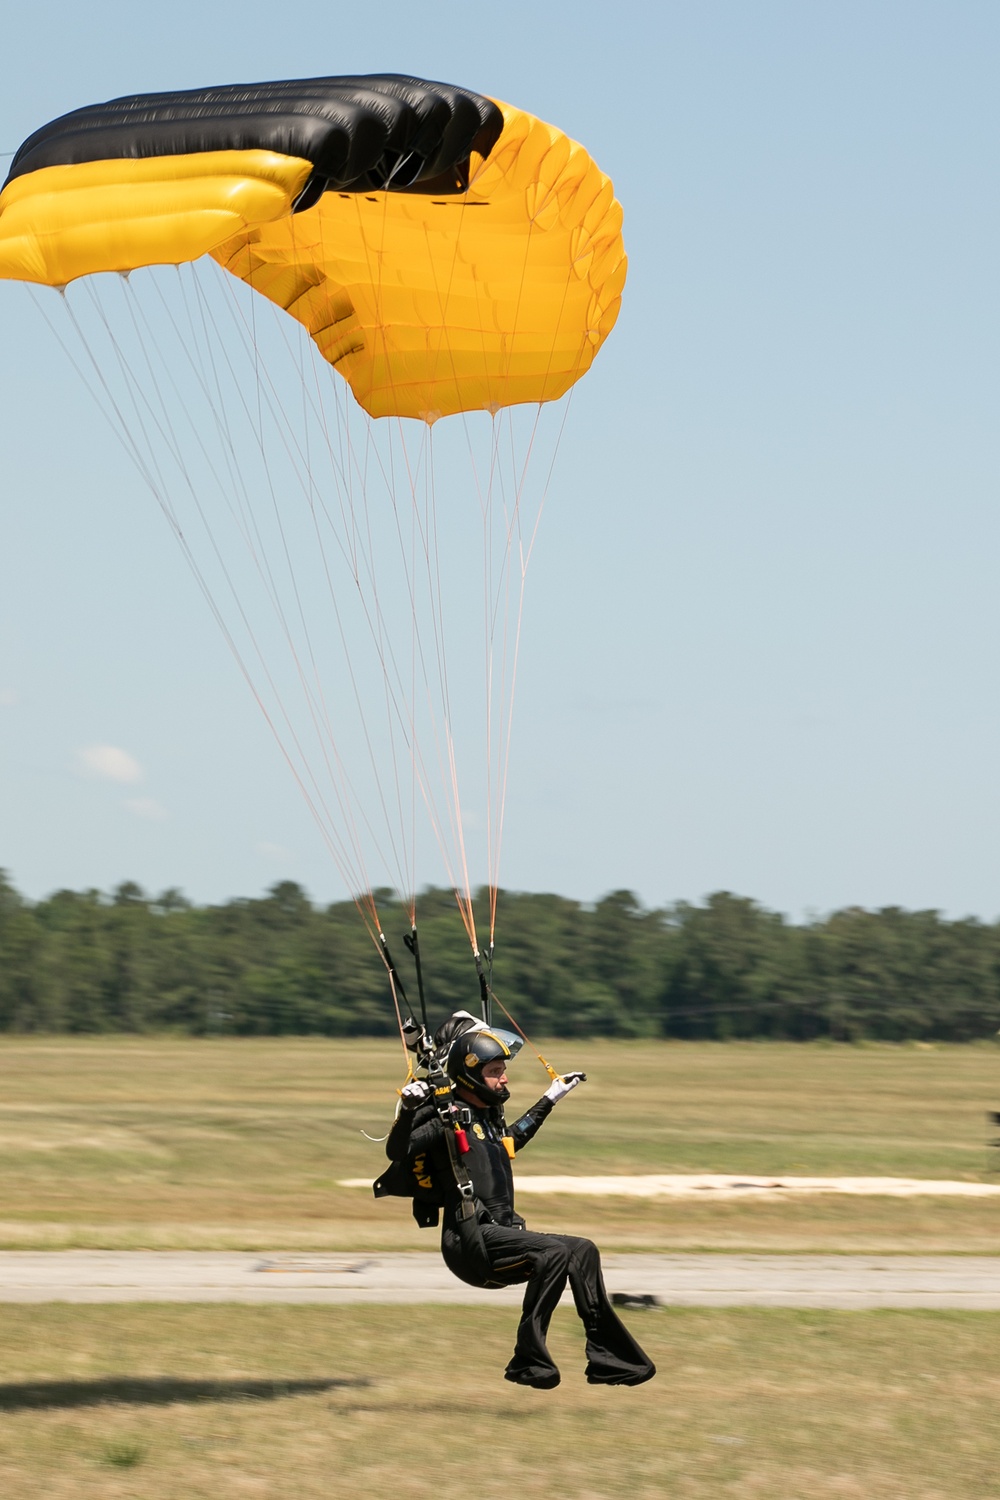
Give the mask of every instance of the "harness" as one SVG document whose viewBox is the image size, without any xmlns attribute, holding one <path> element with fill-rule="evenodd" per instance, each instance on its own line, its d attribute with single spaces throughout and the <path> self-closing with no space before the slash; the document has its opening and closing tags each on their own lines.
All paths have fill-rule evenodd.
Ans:
<svg viewBox="0 0 1000 1500">
<path fill-rule="evenodd" d="M 408 1020 L 405 1026 L 415 1038 L 413 1049 L 417 1054 L 418 1065 L 425 1068 L 431 1092 L 430 1102 L 441 1124 L 452 1175 L 459 1195 L 456 1216 L 457 1224 L 475 1222 L 477 1210 L 473 1182 L 463 1159 L 470 1149 L 466 1127 L 471 1123 L 471 1109 L 455 1103 L 453 1086 L 423 1028 Z M 413 1150 L 403 1162 L 393 1162 L 372 1187 L 376 1197 L 391 1195 L 411 1198 L 413 1215 L 419 1227 L 436 1227 L 440 1220 L 440 1211 L 446 1204 L 441 1188 L 435 1185 L 425 1151 Z"/>
</svg>

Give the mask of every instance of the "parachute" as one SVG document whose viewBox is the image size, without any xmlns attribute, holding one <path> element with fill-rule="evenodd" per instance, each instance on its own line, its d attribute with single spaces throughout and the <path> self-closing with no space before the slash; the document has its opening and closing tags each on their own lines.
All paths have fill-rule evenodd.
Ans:
<svg viewBox="0 0 1000 1500">
<path fill-rule="evenodd" d="M 543 408 L 563 397 L 589 368 L 617 318 L 627 267 L 612 184 L 581 146 L 531 114 L 463 88 L 399 75 L 376 75 L 238 85 L 129 97 L 76 110 L 40 128 L 17 151 L 0 195 L 0 278 L 60 289 L 69 324 L 39 304 L 165 515 L 395 978 L 379 920 L 374 869 L 407 896 L 415 929 L 416 808 L 424 806 L 478 961 L 479 949 L 458 762 L 469 695 L 453 691 L 451 664 L 469 631 L 470 607 L 484 623 L 484 654 L 470 678 L 485 702 L 486 814 L 470 820 L 484 830 L 492 948 L 524 581 L 551 466 L 533 491 L 527 476 Z M 347 382 L 361 417 L 330 388 L 326 366 Z M 431 430 L 445 416 L 460 426 L 442 441 Z M 264 329 L 261 298 L 277 309 L 278 324 Z M 459 480 L 455 454 L 465 449 L 472 472 Z M 303 349 L 290 318 L 306 330 L 316 353 Z"/>
</svg>

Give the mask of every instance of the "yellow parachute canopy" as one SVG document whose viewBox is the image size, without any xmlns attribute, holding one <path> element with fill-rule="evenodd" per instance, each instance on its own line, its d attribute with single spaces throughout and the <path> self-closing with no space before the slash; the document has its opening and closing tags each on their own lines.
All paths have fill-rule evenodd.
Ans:
<svg viewBox="0 0 1000 1500">
<path fill-rule="evenodd" d="M 520 110 L 499 103 L 503 126 L 494 144 L 467 153 L 461 191 L 379 190 L 325 188 L 311 207 L 293 211 L 315 171 L 313 160 L 257 147 L 67 161 L 13 174 L 0 195 L 0 277 L 61 286 L 83 275 L 195 260 L 206 253 L 299 320 L 369 414 L 435 419 L 449 413 L 555 400 L 585 373 L 617 318 L 626 272 L 620 210 L 610 182 L 582 147 L 557 129 Z"/>
</svg>

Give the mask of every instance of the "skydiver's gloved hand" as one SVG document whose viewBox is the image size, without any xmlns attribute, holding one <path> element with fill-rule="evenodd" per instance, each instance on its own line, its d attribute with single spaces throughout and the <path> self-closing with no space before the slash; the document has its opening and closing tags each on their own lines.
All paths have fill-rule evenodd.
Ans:
<svg viewBox="0 0 1000 1500">
<path fill-rule="evenodd" d="M 586 1073 L 579 1071 L 573 1071 L 554 1079 L 543 1096 L 550 1100 L 553 1104 L 557 1103 L 587 1078 Z"/>
<path fill-rule="evenodd" d="M 415 1079 L 405 1085 L 400 1093 L 402 1111 L 413 1111 L 429 1098 L 431 1092 L 430 1085 L 426 1080 Z"/>
</svg>

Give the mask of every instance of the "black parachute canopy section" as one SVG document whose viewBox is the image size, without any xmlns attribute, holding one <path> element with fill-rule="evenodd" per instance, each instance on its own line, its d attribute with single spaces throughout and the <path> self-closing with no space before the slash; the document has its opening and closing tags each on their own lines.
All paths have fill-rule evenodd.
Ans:
<svg viewBox="0 0 1000 1500">
<path fill-rule="evenodd" d="M 469 154 L 488 155 L 504 127 L 501 111 L 491 100 L 463 88 L 402 75 L 363 75 L 228 86 L 125 97 L 75 110 L 40 128 L 21 145 L 13 160 L 7 181 L 46 167 L 127 158 L 136 159 L 227 150 L 265 150 L 310 161 L 314 169 L 296 207 L 310 207 L 324 190 L 400 190 L 440 194 L 461 192 L 467 187 Z"/>
</svg>

